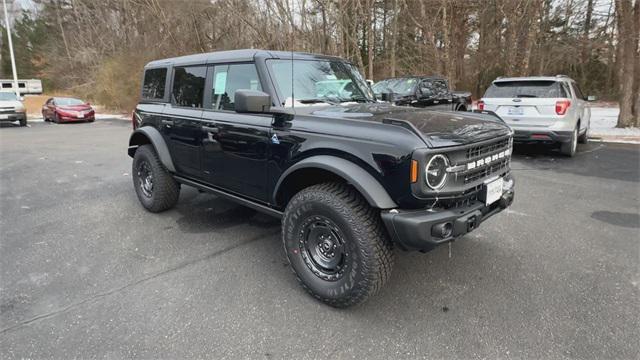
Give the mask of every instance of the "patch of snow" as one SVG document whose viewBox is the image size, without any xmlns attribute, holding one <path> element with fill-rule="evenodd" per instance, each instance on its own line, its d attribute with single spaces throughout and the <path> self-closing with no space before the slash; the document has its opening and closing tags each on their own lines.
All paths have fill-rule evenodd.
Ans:
<svg viewBox="0 0 640 360">
<path fill-rule="evenodd" d="M 598 137 L 612 137 L 621 138 L 618 140 L 625 140 L 624 137 L 633 137 L 637 138 L 640 137 L 640 128 L 635 127 L 629 128 L 616 128 L 617 120 L 619 112 L 619 107 L 592 107 L 591 110 L 590 135 Z"/>
</svg>

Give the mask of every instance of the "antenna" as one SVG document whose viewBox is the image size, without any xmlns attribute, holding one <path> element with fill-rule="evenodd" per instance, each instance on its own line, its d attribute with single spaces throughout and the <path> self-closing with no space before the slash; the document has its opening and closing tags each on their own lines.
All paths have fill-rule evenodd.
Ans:
<svg viewBox="0 0 640 360">
<path fill-rule="evenodd" d="M 290 45 L 291 59 L 291 100 L 292 109 L 296 108 L 295 107 L 294 86 L 294 30 L 294 0 L 291 0 L 291 41 Z"/>
</svg>

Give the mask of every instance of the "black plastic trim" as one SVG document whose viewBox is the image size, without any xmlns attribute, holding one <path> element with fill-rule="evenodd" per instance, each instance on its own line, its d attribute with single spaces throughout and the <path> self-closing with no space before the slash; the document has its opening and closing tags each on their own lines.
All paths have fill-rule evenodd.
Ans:
<svg viewBox="0 0 640 360">
<path fill-rule="evenodd" d="M 159 131 L 155 128 L 151 126 L 144 126 L 135 130 L 132 134 L 129 141 L 129 154 L 132 158 L 135 151 L 130 150 L 137 148 L 138 144 L 134 143 L 133 138 L 138 134 L 142 134 L 148 138 L 151 142 L 155 149 L 161 161 L 168 171 L 175 173 L 176 171 L 172 159 L 165 141 Z"/>
<path fill-rule="evenodd" d="M 239 196 L 211 186 L 203 184 L 194 180 L 179 176 L 174 176 L 175 180 L 182 184 L 188 185 L 196 188 L 216 195 L 263 213 L 278 218 L 282 218 L 283 214 L 281 211 L 274 209 L 262 204 Z"/>
<path fill-rule="evenodd" d="M 273 195 L 273 202 L 276 203 L 276 198 L 281 184 L 288 175 L 300 169 L 309 168 L 317 168 L 329 171 L 345 179 L 360 192 L 371 206 L 381 209 L 390 209 L 398 206 L 391 198 L 384 188 L 373 176 L 356 164 L 347 160 L 328 155 L 317 155 L 302 160 L 287 169 L 281 176 L 276 185 Z"/>
</svg>

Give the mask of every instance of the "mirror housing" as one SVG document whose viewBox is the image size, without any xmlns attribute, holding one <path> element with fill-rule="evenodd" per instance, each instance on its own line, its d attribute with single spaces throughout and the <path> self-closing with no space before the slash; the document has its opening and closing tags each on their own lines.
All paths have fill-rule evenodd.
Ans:
<svg viewBox="0 0 640 360">
<path fill-rule="evenodd" d="M 597 100 L 597 97 L 593 95 L 589 95 L 588 97 L 587 95 L 587 101 L 592 102 Z"/>
<path fill-rule="evenodd" d="M 19 96 L 21 97 L 18 97 L 19 102 L 20 101 L 24 101 L 24 97 L 23 96 Z"/>
<path fill-rule="evenodd" d="M 234 96 L 235 111 L 239 113 L 270 113 L 271 105 L 272 104 L 270 95 L 261 91 L 255 90 L 240 89 L 235 91 Z"/>
<path fill-rule="evenodd" d="M 393 92 L 382 92 L 380 95 L 380 100 L 388 102 L 393 102 L 395 98 L 395 96 Z"/>
</svg>

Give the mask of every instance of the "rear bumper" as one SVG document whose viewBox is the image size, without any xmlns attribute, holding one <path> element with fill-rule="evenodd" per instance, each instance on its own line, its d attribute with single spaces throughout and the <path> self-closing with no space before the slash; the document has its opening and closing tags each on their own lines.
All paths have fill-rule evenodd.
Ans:
<svg viewBox="0 0 640 360">
<path fill-rule="evenodd" d="M 570 142 L 573 131 L 559 131 L 542 129 L 528 130 L 514 129 L 514 133 L 513 140 L 516 143 L 535 143 L 546 142 L 550 143 L 563 142 Z"/>
<path fill-rule="evenodd" d="M 12 122 L 16 121 L 25 120 L 26 118 L 26 113 L 23 113 L 16 112 L 12 113 L 6 113 L 0 114 L 0 122 Z"/>
<path fill-rule="evenodd" d="M 514 199 L 514 186 L 508 190 L 504 191 L 502 197 L 497 201 L 487 206 L 482 201 L 475 201 L 467 206 L 444 210 L 431 210 L 427 209 L 413 210 L 400 210 L 396 209 L 382 212 L 381 217 L 394 243 L 404 250 L 413 251 L 428 251 L 443 243 L 449 242 L 474 230 L 484 221 L 511 205 Z M 443 225 L 449 227 L 451 232 L 448 236 L 443 237 L 437 234 Z"/>
</svg>

